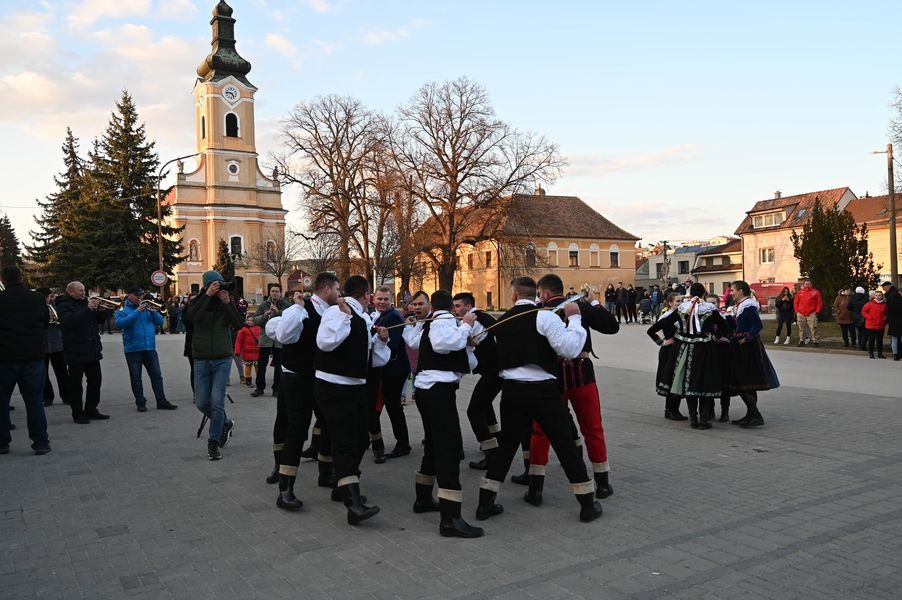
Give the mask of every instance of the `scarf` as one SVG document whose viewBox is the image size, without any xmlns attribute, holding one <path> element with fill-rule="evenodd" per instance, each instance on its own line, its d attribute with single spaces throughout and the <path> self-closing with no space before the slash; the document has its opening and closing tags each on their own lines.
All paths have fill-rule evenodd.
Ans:
<svg viewBox="0 0 902 600">
<path fill-rule="evenodd" d="M 753 297 L 750 296 L 745 298 L 736 306 L 735 313 L 735 317 L 738 318 L 746 308 L 758 304 Z"/>
<path fill-rule="evenodd" d="M 689 325 L 689 334 L 701 334 L 701 316 L 716 310 L 715 305 L 704 301 L 697 297 L 694 297 L 681 303 L 677 310 L 686 317 Z"/>
</svg>

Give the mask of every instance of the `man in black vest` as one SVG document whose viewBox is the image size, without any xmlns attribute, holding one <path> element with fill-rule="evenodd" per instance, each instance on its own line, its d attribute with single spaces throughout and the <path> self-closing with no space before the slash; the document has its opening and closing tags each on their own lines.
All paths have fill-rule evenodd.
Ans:
<svg viewBox="0 0 902 600">
<path fill-rule="evenodd" d="M 407 425 L 401 401 L 402 390 L 410 373 L 410 367 L 402 336 L 403 330 L 400 326 L 404 321 L 403 315 L 392 306 L 392 292 L 388 286 L 379 286 L 373 296 L 373 305 L 376 310 L 371 316 L 374 322 L 374 326 L 390 328 L 388 345 L 391 353 L 388 363 L 382 367 L 371 367 L 367 377 L 369 412 L 369 434 L 375 462 L 379 464 L 384 463 L 386 458 L 395 458 L 410 454 L 411 450 Z M 386 455 L 380 422 L 383 405 L 388 413 L 396 443 L 392 451 Z"/>
<path fill-rule="evenodd" d="M 497 344 L 500 376 L 504 380 L 500 407 L 502 427 L 502 438 L 499 450 L 491 455 L 487 472 L 481 483 L 476 519 L 484 520 L 503 511 L 503 507 L 494 501 L 519 445 L 519 433 L 536 420 L 549 438 L 581 507 L 580 520 L 587 523 L 602 515 L 602 506 L 594 497 L 595 486 L 574 443 L 567 411 L 561 403 L 556 377 L 558 356 L 569 359 L 578 357 L 585 343 L 586 331 L 582 326 L 580 308 L 574 302 L 564 306 L 563 312 L 568 321 L 566 325 L 553 311 L 538 309 L 535 304 L 536 282 L 528 277 L 519 277 L 512 281 L 511 291 L 515 306 L 499 319 L 500 325 L 494 329 Z"/>
<path fill-rule="evenodd" d="M 369 284 L 363 276 L 351 276 L 344 284 L 344 297 L 323 313 L 316 338 L 315 377 L 314 397 L 324 417 L 331 438 L 334 474 L 337 489 L 347 508 L 347 522 L 353 526 L 379 513 L 379 506 L 366 506 L 360 494 L 359 479 L 360 475 L 359 464 L 366 450 L 368 440 L 367 415 L 366 376 L 372 350 L 372 366 L 378 367 L 387 363 L 390 353 L 387 343 L 390 334 L 384 327 L 378 328 L 375 335 L 371 334 L 372 322 L 365 309 L 369 302 Z"/>
<path fill-rule="evenodd" d="M 473 461 L 469 463 L 470 468 L 481 470 L 487 469 L 488 463 L 487 455 L 499 447 L 498 441 L 500 430 L 492 403 L 501 390 L 503 382 L 498 374 L 496 345 L 493 333 L 484 330 L 496 323 L 496 319 L 487 313 L 476 308 L 474 295 L 469 292 L 461 292 L 453 296 L 454 314 L 461 319 L 468 314 L 474 314 L 476 321 L 472 327 L 470 347 L 478 363 L 474 370 L 480 377 L 473 389 L 467 411 L 467 416 L 481 450 L 486 454 L 480 461 Z"/>
<path fill-rule="evenodd" d="M 462 447 L 462 438 L 456 404 L 456 393 L 461 377 L 472 370 L 471 356 L 467 351 L 468 342 L 476 316 L 472 313 L 465 315 L 459 326 L 452 312 L 452 295 L 444 290 L 438 290 L 430 296 L 434 320 L 404 327 L 404 341 L 410 347 L 420 351 L 414 383 L 417 394 L 416 405 L 421 415 L 425 434 L 425 453 L 415 479 L 416 498 L 413 509 L 417 513 L 440 511 L 440 536 L 472 538 L 483 536 L 483 529 L 468 525 L 461 517 L 462 491 L 459 478 L 459 465 Z M 438 480 L 438 506 L 433 499 L 432 488 Z"/>
<path fill-rule="evenodd" d="M 279 486 L 278 507 L 288 510 L 299 510 L 303 504 L 294 494 L 293 489 L 299 466 L 301 451 L 313 413 L 320 414 L 314 400 L 314 362 L 316 350 L 316 337 L 322 316 L 329 307 L 337 303 L 339 296 L 339 282 L 336 276 L 330 273 L 320 273 L 316 278 L 314 286 L 315 292 L 306 304 L 300 292 L 294 292 L 293 305 L 285 309 L 280 316 L 274 317 L 267 322 L 267 335 L 282 345 L 282 372 L 277 400 L 277 414 L 273 432 L 273 448 L 276 465 L 274 470 Z M 320 443 L 321 452 L 319 485 L 331 487 L 331 458 L 327 444 Z M 272 481 L 273 474 L 266 481 Z"/>
</svg>

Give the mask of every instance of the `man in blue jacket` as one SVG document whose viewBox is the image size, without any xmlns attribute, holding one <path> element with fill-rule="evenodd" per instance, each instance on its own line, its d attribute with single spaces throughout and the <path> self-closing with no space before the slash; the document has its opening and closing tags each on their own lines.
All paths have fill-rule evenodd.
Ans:
<svg viewBox="0 0 902 600">
<path fill-rule="evenodd" d="M 127 297 L 123 307 L 116 312 L 116 324 L 122 333 L 125 357 L 129 372 L 132 390 L 135 397 L 138 412 L 147 412 L 146 399 L 143 392 L 142 365 L 147 371 L 150 378 L 158 410 L 173 410 L 178 407 L 166 400 L 159 361 L 155 346 L 156 330 L 163 325 L 163 317 L 160 312 L 147 309 L 141 302 L 145 292 L 138 286 L 133 286 L 127 290 Z"/>
</svg>

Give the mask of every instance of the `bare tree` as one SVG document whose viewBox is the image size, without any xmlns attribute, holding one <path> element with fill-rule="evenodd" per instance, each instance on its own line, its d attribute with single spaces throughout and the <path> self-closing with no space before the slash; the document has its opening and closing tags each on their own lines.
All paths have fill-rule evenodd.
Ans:
<svg viewBox="0 0 902 600">
<path fill-rule="evenodd" d="M 282 276 L 292 270 L 297 261 L 303 240 L 294 231 L 286 230 L 283 235 L 277 230 L 268 229 L 263 232 L 261 239 L 254 244 L 249 253 L 249 259 L 254 266 L 274 276 L 282 286 Z"/>
<path fill-rule="evenodd" d="M 414 179 L 410 192 L 427 210 L 429 217 L 425 233 L 431 238 L 423 241 L 422 247 L 437 270 L 440 288 L 451 289 L 456 268 L 456 252 L 461 244 L 492 238 L 503 221 L 504 202 L 498 202 L 503 197 L 524 191 L 537 180 L 552 181 L 565 163 L 555 145 L 541 136 L 519 132 L 496 117 L 485 90 L 481 85 L 465 78 L 453 81 L 425 84 L 399 111 L 399 131 L 394 144 L 400 171 L 411 174 Z"/>
<path fill-rule="evenodd" d="M 301 252 L 303 257 L 303 261 L 311 270 L 314 274 L 322 272 L 335 271 L 339 261 L 339 250 L 340 244 L 337 236 L 333 234 L 321 234 L 310 237 L 302 236 L 303 242 Z"/>
</svg>

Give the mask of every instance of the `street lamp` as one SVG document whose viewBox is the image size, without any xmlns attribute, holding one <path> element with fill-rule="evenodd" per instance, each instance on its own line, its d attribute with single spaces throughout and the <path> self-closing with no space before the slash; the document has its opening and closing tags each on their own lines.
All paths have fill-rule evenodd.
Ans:
<svg viewBox="0 0 902 600">
<path fill-rule="evenodd" d="M 893 167 L 893 147 L 891 143 L 888 143 L 886 151 L 875 151 L 871 154 L 887 154 L 888 182 L 889 216 L 889 245 L 890 259 L 891 281 L 894 286 L 899 286 L 898 258 L 897 253 L 896 228 L 897 227 L 895 197 L 895 187 Z"/>
<path fill-rule="evenodd" d="M 157 200 L 156 204 L 157 212 L 158 240 L 158 270 L 164 271 L 163 258 L 163 245 L 162 228 L 161 205 L 161 180 L 163 172 L 168 165 L 181 160 L 198 156 L 200 152 L 190 154 L 171 159 L 162 165 L 158 173 L 157 184 Z M 159 299 L 163 301 L 163 293 L 164 285 L 159 285 Z"/>
</svg>

